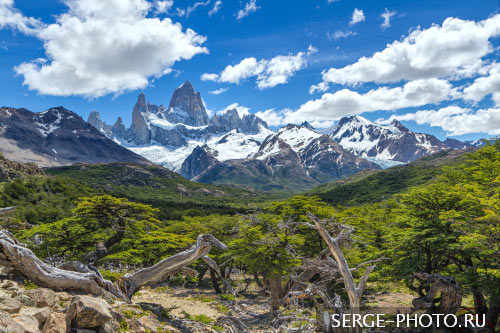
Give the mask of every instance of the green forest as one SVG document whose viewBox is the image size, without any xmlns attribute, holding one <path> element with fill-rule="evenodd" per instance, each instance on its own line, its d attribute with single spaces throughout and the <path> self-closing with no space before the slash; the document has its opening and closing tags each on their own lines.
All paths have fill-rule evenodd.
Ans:
<svg viewBox="0 0 500 333">
<path fill-rule="evenodd" d="M 162 288 L 179 282 L 193 289 L 205 287 L 215 291 L 221 299 L 250 299 L 261 297 L 268 299 L 267 320 L 286 315 L 300 319 L 292 325 L 304 325 L 308 318 L 317 322 L 325 311 L 333 312 L 336 298 L 347 308 L 357 306 L 366 309 L 384 305 L 372 295 L 411 295 L 417 300 L 429 292 L 426 278 L 445 277 L 461 288 L 457 313 L 485 314 L 487 330 L 494 331 L 500 315 L 500 139 L 487 141 L 483 147 L 473 152 L 442 152 L 402 166 L 359 174 L 346 179 L 323 185 L 298 195 L 279 192 L 264 192 L 241 186 L 216 186 L 191 182 L 164 168 L 155 166 L 138 166 L 124 163 L 68 166 L 35 171 L 13 166 L 2 158 L 3 181 L 0 185 L 0 207 L 17 207 L 14 212 L 1 217 L 1 225 L 41 258 L 50 263 L 77 261 L 97 267 L 104 277 L 114 282 L 126 274 L 151 265 L 192 247 L 199 235 L 210 234 L 228 247 L 224 250 L 213 247 L 209 255 L 220 267 L 220 276 L 199 259 L 188 266 L 197 274 L 185 275 L 179 273 L 166 278 Z M 368 270 L 368 281 L 359 305 L 353 304 L 348 292 L 345 277 L 328 254 L 328 246 L 317 225 L 322 225 L 340 247 L 355 281 L 360 281 Z M 418 309 L 430 312 L 446 307 L 446 293 L 442 289 L 440 297 Z M 390 302 L 386 306 L 396 307 L 398 303 Z M 215 330 L 219 327 L 207 319 Z"/>
</svg>

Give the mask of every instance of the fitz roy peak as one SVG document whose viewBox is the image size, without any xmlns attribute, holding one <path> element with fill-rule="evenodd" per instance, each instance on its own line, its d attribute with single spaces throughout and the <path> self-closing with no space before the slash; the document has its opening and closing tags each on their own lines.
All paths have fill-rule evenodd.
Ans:
<svg viewBox="0 0 500 333">
<path fill-rule="evenodd" d="M 235 109 L 228 110 L 224 113 L 209 117 L 199 92 L 195 92 L 192 82 L 186 81 L 173 92 L 168 108 L 147 102 L 144 93 L 139 94 L 137 101 L 132 111 L 132 122 L 129 130 L 124 127 L 120 117 L 113 127 L 102 122 L 97 112 L 92 112 L 87 121 L 101 131 L 105 135 L 126 147 L 156 163 L 160 164 L 180 173 L 184 161 L 196 147 L 205 145 L 214 151 L 219 161 L 237 158 L 243 158 L 256 151 L 263 140 L 272 132 L 265 121 L 252 114 L 241 114 Z"/>
</svg>

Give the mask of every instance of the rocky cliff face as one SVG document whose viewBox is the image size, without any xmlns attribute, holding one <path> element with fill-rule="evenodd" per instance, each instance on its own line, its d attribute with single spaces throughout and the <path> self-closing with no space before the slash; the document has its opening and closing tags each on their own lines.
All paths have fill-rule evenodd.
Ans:
<svg viewBox="0 0 500 333">
<path fill-rule="evenodd" d="M 200 174 L 207 169 L 213 165 L 219 162 L 217 158 L 217 153 L 211 149 L 206 145 L 202 146 L 197 146 L 192 152 L 184 161 L 181 168 L 181 175 L 187 179 L 191 179 Z"/>
<path fill-rule="evenodd" d="M 169 109 L 166 115 L 167 116 L 167 120 L 173 123 L 180 123 L 192 126 L 204 126 L 209 124 L 209 118 L 208 116 L 199 92 L 195 92 L 194 88 L 190 81 L 184 81 L 186 82 L 176 89 L 173 94 L 169 105 Z"/>
<path fill-rule="evenodd" d="M 148 109 L 147 107 L 144 93 L 141 93 L 138 97 L 138 99 L 133 109 L 132 116 L 132 123 L 130 129 L 131 136 L 133 140 L 136 144 L 148 144 L 150 141 L 150 134 L 149 127 L 147 123 L 146 115 L 148 114 Z"/>
<path fill-rule="evenodd" d="M 211 120 L 211 124 L 217 127 L 222 128 L 226 131 L 230 131 L 236 129 L 244 133 L 251 134 L 256 134 L 260 132 L 262 128 L 268 129 L 267 123 L 258 117 L 252 114 L 246 114 L 241 117 L 236 109 L 230 109 L 225 113 L 221 115 L 214 115 Z"/>
<path fill-rule="evenodd" d="M 151 162 L 110 140 L 93 126 L 86 122 L 78 115 L 62 107 L 52 108 L 40 113 L 34 113 L 28 110 L 3 107 L 0 110 L 0 150 L 8 160 L 20 162 L 33 162 L 40 166 L 66 165 L 80 162 L 95 163 L 103 163 L 123 161 L 146 164 Z"/>
</svg>

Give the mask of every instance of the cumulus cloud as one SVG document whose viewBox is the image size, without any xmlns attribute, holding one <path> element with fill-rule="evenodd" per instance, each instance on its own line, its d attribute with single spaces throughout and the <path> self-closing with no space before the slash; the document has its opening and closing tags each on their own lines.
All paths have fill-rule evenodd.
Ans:
<svg viewBox="0 0 500 333">
<path fill-rule="evenodd" d="M 494 108 L 482 109 L 475 111 L 468 108 L 462 108 L 458 106 L 449 106 L 435 110 L 423 110 L 413 113 L 409 113 L 401 115 L 394 115 L 381 123 L 389 123 L 394 119 L 407 121 L 412 120 L 421 125 L 439 126 L 448 133 L 447 134 L 453 136 L 474 133 L 487 133 L 491 135 L 499 135 L 500 133 L 500 108 Z"/>
<path fill-rule="evenodd" d="M 351 20 L 349 24 L 352 25 L 365 21 L 365 16 L 363 10 L 358 10 L 360 9 L 355 8 L 354 12 L 353 12 Z"/>
<path fill-rule="evenodd" d="M 391 18 L 398 12 L 394 11 L 389 11 L 386 7 L 385 10 L 380 16 L 383 20 L 383 23 L 381 24 L 381 28 L 385 30 L 391 26 L 390 23 Z"/>
<path fill-rule="evenodd" d="M 218 74 L 214 73 L 205 73 L 201 75 L 200 78 L 203 81 L 209 81 L 216 82 L 218 80 L 219 76 Z"/>
<path fill-rule="evenodd" d="M 30 35 L 36 35 L 39 29 L 45 25 L 39 20 L 34 18 L 25 17 L 19 10 L 14 7 L 14 0 L 0 0 L 0 29 L 8 27 L 19 31 L 25 34 Z"/>
<path fill-rule="evenodd" d="M 24 84 L 42 94 L 63 96 L 72 95 L 80 95 L 96 97 L 111 93 L 116 94 L 145 87 L 151 78 L 157 78 L 171 72 L 174 63 L 184 59 L 190 59 L 197 54 L 209 52 L 203 45 L 205 37 L 198 35 L 191 29 L 183 31 L 181 25 L 173 22 L 170 18 L 160 19 L 147 14 L 155 10 L 154 4 L 144 0 L 63 0 L 69 10 L 57 17 L 55 23 L 37 27 L 35 36 L 43 42 L 46 58 L 20 64 L 15 69 L 16 73 L 24 77 Z"/>
<path fill-rule="evenodd" d="M 450 83 L 444 80 L 438 79 L 424 79 L 407 82 L 403 87 L 387 88 L 389 87 L 381 87 L 371 90 L 364 94 L 359 93 L 348 89 L 343 89 L 334 93 L 324 93 L 321 98 L 309 101 L 304 104 L 295 112 L 295 116 L 305 120 L 336 120 L 343 116 L 359 114 L 365 112 L 369 112 L 381 110 L 394 110 L 411 107 L 416 107 L 436 103 L 453 98 L 457 93 Z"/>
<path fill-rule="evenodd" d="M 219 115 L 226 113 L 229 110 L 237 109 L 235 110 L 237 110 L 240 117 L 245 116 L 243 115 L 248 115 L 249 113 L 250 108 L 240 105 L 236 102 L 229 105 L 223 109 L 217 112 L 216 114 Z"/>
<path fill-rule="evenodd" d="M 317 49 L 310 45 L 307 52 L 300 52 L 294 55 L 293 54 L 276 56 L 270 59 L 264 59 L 258 60 L 253 57 L 246 58 L 236 65 L 229 65 L 219 74 L 218 81 L 221 82 L 237 84 L 251 77 L 257 77 L 257 87 L 262 90 L 268 88 L 281 84 L 287 83 L 289 78 L 293 76 L 297 71 L 303 68 L 307 65 L 307 56 L 317 52 Z M 209 74 L 207 73 L 202 75 L 202 78 L 215 80 L 217 74 Z"/>
<path fill-rule="evenodd" d="M 237 14 L 237 20 L 239 20 L 260 9 L 260 6 L 257 6 L 256 1 L 257 0 L 250 0 L 245 6 L 244 8 L 239 10 Z"/>
<path fill-rule="evenodd" d="M 481 77 L 474 80 L 474 82 L 463 90 L 463 98 L 476 103 L 480 101 L 485 97 L 491 94 L 496 106 L 500 106 L 500 63 L 493 63 L 489 69 L 487 76 Z"/>
<path fill-rule="evenodd" d="M 221 88 L 216 90 L 210 91 L 209 90 L 209 94 L 216 95 L 222 94 L 223 93 L 227 91 L 227 88 Z"/>
<path fill-rule="evenodd" d="M 222 5 L 222 1 L 221 0 L 217 0 L 214 4 L 213 8 L 208 12 L 208 15 L 211 16 L 217 13 L 220 9 Z"/>
<path fill-rule="evenodd" d="M 340 68 L 332 68 L 323 72 L 323 81 L 326 85 L 330 83 L 349 84 L 353 85 L 366 82 L 386 83 L 438 77 L 456 79 L 475 75 L 485 66 L 481 58 L 495 51 L 489 39 L 500 35 L 500 13 L 485 20 L 477 22 L 448 17 L 441 25 L 434 24 L 428 29 L 416 29 L 401 41 L 395 41 L 387 46 L 384 50 L 375 53 L 369 57 L 363 57 L 353 64 Z"/>
<path fill-rule="evenodd" d="M 341 117 L 382 110 L 392 111 L 404 108 L 421 106 L 437 103 L 455 98 L 459 93 L 448 81 L 437 79 L 424 79 L 407 82 L 403 87 L 388 88 L 382 87 L 371 90 L 364 94 L 348 89 L 343 89 L 334 93 L 324 93 L 321 98 L 309 101 L 300 106 L 297 110 L 286 109 L 280 110 L 271 109 L 255 113 L 274 127 L 291 123 L 300 123 L 307 121 L 319 128 L 326 128 L 332 125 L 333 121 L 340 119 Z"/>
<path fill-rule="evenodd" d="M 155 4 L 157 13 L 167 13 L 169 10 L 173 5 L 173 0 L 167 0 L 163 1 L 157 1 Z"/>
<path fill-rule="evenodd" d="M 337 40 L 341 38 L 348 38 L 348 37 L 357 35 L 359 33 L 348 30 L 339 30 L 334 33 L 327 33 L 327 38 L 331 40 Z"/>
</svg>

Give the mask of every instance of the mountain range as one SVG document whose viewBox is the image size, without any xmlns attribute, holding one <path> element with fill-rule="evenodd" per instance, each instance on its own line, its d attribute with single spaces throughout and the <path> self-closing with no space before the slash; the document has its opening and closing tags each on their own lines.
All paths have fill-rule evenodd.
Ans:
<svg viewBox="0 0 500 333">
<path fill-rule="evenodd" d="M 191 82 L 187 81 L 173 91 L 168 107 L 147 102 L 144 94 L 140 93 L 132 111 L 132 123 L 128 129 L 120 116 L 113 125 L 106 124 L 95 110 L 91 112 L 86 122 L 74 113 L 61 107 L 53 108 L 40 113 L 33 113 L 26 109 L 0 108 L 0 138 L 4 154 L 11 159 L 24 162 L 34 162 L 42 166 L 65 165 L 81 162 L 92 163 L 130 162 L 144 164 L 152 162 L 168 168 L 191 180 L 208 183 L 221 184 L 231 183 L 248 185 L 261 189 L 286 189 L 294 191 L 308 188 L 337 179 L 341 179 L 364 170 L 385 168 L 414 161 L 424 156 L 451 149 L 464 149 L 473 147 L 476 143 L 463 142 L 453 139 L 440 140 L 433 135 L 413 132 L 396 120 L 384 125 L 372 122 L 360 116 L 343 117 L 329 134 L 319 133 L 307 122 L 297 125 L 291 124 L 272 131 L 265 121 L 255 115 L 235 109 L 228 109 L 209 116 L 200 93 L 196 92 Z"/>
<path fill-rule="evenodd" d="M 34 113 L 26 109 L 18 108 L 0 107 L 0 150 L 7 159 L 19 162 L 33 162 L 40 166 L 52 166 L 65 165 L 84 162 L 94 163 L 129 162 L 140 164 L 152 164 L 147 159 L 123 147 L 109 139 L 98 130 L 85 121 L 77 114 L 62 107 L 55 107 L 39 113 Z"/>
</svg>

